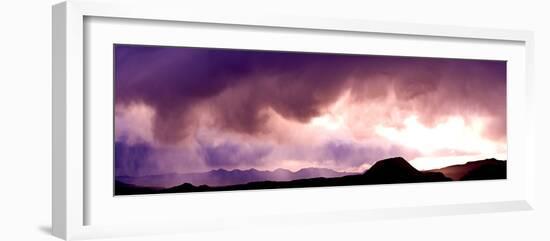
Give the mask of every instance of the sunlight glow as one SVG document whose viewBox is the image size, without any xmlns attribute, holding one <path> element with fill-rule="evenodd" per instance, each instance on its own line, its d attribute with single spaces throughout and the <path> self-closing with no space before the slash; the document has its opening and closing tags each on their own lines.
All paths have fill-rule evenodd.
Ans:
<svg viewBox="0 0 550 241">
<path fill-rule="evenodd" d="M 389 140 L 417 150 L 425 155 L 431 155 L 439 151 L 443 151 L 450 150 L 459 152 L 476 153 L 497 153 L 497 148 L 496 144 L 484 138 L 481 134 L 485 125 L 484 120 L 480 118 L 472 120 L 467 126 L 462 117 L 450 117 L 444 122 L 438 124 L 434 127 L 430 128 L 419 122 L 417 116 L 410 116 L 403 121 L 404 128 L 387 127 L 382 125 L 376 126 L 375 131 L 377 134 Z"/>
<path fill-rule="evenodd" d="M 453 165 L 462 164 L 472 161 L 482 160 L 484 159 L 495 158 L 501 160 L 506 160 L 507 158 L 506 153 L 491 153 L 487 154 L 473 155 L 451 156 L 444 156 L 422 157 L 416 158 L 410 161 L 410 164 L 419 170 L 430 170 Z"/>
<path fill-rule="evenodd" d="M 330 131 L 340 131 L 347 128 L 346 121 L 346 113 L 344 112 L 349 102 L 350 95 L 350 91 L 346 91 L 338 100 L 327 109 L 327 113 L 323 115 L 315 117 L 310 120 L 309 124 L 316 127 L 320 127 Z"/>
<path fill-rule="evenodd" d="M 345 123 L 343 117 L 341 116 L 324 115 L 322 116 L 316 117 L 311 119 L 310 123 L 311 125 L 321 127 L 325 129 L 333 131 L 341 129 L 345 126 Z"/>
</svg>

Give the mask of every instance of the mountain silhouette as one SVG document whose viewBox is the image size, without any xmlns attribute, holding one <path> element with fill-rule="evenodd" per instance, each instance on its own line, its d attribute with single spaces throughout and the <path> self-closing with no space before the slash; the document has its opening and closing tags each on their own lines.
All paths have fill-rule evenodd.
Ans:
<svg viewBox="0 0 550 241">
<path fill-rule="evenodd" d="M 495 160 L 493 161 L 484 162 L 476 168 L 472 170 L 462 177 L 461 180 L 479 180 L 500 179 L 507 179 L 506 163 L 503 161 L 499 161 Z"/>
<path fill-rule="evenodd" d="M 234 170 L 217 169 L 206 172 L 198 173 L 175 174 L 155 175 L 136 177 L 120 176 L 116 177 L 117 180 L 124 183 L 141 186 L 171 187 L 183 183 L 189 183 L 195 185 L 222 186 L 234 185 L 262 181 L 289 181 L 299 179 L 305 179 L 319 177 L 337 177 L 349 175 L 358 173 L 344 172 L 339 172 L 326 168 L 304 168 L 295 172 L 285 169 L 280 168 L 273 171 L 262 171 L 252 168 L 247 170 L 234 169 Z"/>
<path fill-rule="evenodd" d="M 422 176 L 422 173 L 416 169 L 405 160 L 401 157 L 396 157 L 383 160 L 377 162 L 363 174 L 365 177 L 376 182 L 394 182 L 409 181 L 418 177 Z"/>
<path fill-rule="evenodd" d="M 430 171 L 443 173 L 446 176 L 454 180 L 475 180 L 498 179 L 506 179 L 506 161 L 499 160 L 492 158 L 481 160 L 468 162 L 464 164 L 450 166 L 442 168 L 430 170 Z"/>
<path fill-rule="evenodd" d="M 442 173 L 428 172 L 420 172 L 412 166 L 404 159 L 399 157 L 380 160 L 368 170 L 362 174 L 357 174 L 331 178 L 321 177 L 304 179 L 300 179 L 288 181 L 270 181 L 252 182 L 244 184 L 226 186 L 212 187 L 203 186 L 197 187 L 187 183 L 164 190 L 166 192 L 189 192 L 212 191 L 240 190 L 263 189 L 287 188 L 308 187 L 335 186 L 341 186 L 371 184 L 410 183 L 417 182 L 426 182 L 451 181 L 451 179 L 446 177 Z"/>
<path fill-rule="evenodd" d="M 142 194 L 150 194 L 157 193 L 162 191 L 162 189 L 160 188 L 143 187 L 125 183 L 119 181 L 115 181 L 115 195 L 121 195 Z"/>
<path fill-rule="evenodd" d="M 410 165 L 408 161 L 401 157 L 395 157 L 378 161 L 373 166 L 363 173 L 346 175 L 333 177 L 324 177 L 300 178 L 292 180 L 283 181 L 271 180 L 264 180 L 238 184 L 217 186 L 204 185 L 197 185 L 187 182 L 167 188 L 161 189 L 148 188 L 124 183 L 119 181 L 115 182 L 115 194 L 120 195 L 132 194 L 165 193 L 242 190 L 288 188 L 359 185 L 376 184 L 407 183 L 430 182 L 440 182 L 458 180 L 474 180 L 497 179 L 506 178 L 506 162 L 493 159 L 469 162 L 462 165 L 455 165 L 438 169 L 426 171 L 420 171 Z M 255 169 L 226 171 L 222 169 L 214 170 L 207 173 L 216 173 L 222 177 L 225 175 L 243 175 L 240 180 L 255 179 L 258 173 L 271 173 L 290 174 L 295 177 L 306 176 L 341 174 L 330 169 L 311 168 L 308 168 L 293 172 L 283 169 L 279 169 L 272 171 L 259 171 Z"/>
</svg>

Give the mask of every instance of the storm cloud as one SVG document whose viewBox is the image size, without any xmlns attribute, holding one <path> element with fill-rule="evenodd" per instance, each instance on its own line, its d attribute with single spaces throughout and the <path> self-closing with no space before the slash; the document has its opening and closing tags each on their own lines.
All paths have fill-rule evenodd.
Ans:
<svg viewBox="0 0 550 241">
<path fill-rule="evenodd" d="M 262 163 L 275 153 L 274 148 L 291 149 L 290 146 L 311 137 L 310 135 L 296 136 L 291 132 L 302 133 L 288 128 L 313 123 L 315 118 L 334 115 L 334 105 L 345 98 L 344 106 L 349 106 L 347 113 L 347 125 L 354 136 L 372 140 L 376 134 L 374 130 L 376 126 L 403 128 L 403 119 L 413 115 L 425 126 L 434 127 L 451 116 L 460 116 L 468 123 L 478 117 L 483 117 L 490 128 L 483 129 L 483 137 L 502 142 L 506 137 L 506 61 L 449 59 L 292 52 L 125 45 L 115 45 L 115 109 L 123 111 L 134 106 L 145 106 L 151 110 L 151 145 L 160 146 L 195 144 L 197 156 L 201 157 L 206 166 L 217 167 L 241 166 L 240 162 L 250 163 L 251 166 Z M 405 148 L 386 143 L 369 147 L 360 147 L 352 139 L 339 142 L 324 137 L 310 143 L 318 153 L 326 155 L 325 159 L 338 160 L 356 166 L 365 161 L 391 155 L 403 154 Z M 200 141 L 198 137 L 206 130 L 216 130 Z M 284 135 L 293 144 L 281 143 L 280 138 Z M 266 144 L 261 146 L 242 144 L 259 142 Z M 116 123 L 121 129 L 126 123 Z"/>
</svg>

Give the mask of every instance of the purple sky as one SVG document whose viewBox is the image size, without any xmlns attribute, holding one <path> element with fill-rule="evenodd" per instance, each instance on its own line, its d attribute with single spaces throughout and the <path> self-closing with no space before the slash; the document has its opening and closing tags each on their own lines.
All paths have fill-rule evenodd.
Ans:
<svg viewBox="0 0 550 241">
<path fill-rule="evenodd" d="M 502 61 L 472 60 L 284 52 L 174 47 L 115 45 L 115 174 L 134 176 L 175 172 L 184 173 L 222 168 L 229 169 L 243 169 L 254 168 L 268 170 L 283 168 L 294 170 L 305 167 L 322 167 L 348 171 L 364 170 L 377 160 L 394 156 L 402 156 L 409 160 L 416 160 L 419 166 L 438 166 L 438 159 L 465 161 L 473 157 L 502 155 L 506 153 L 506 63 Z"/>
</svg>

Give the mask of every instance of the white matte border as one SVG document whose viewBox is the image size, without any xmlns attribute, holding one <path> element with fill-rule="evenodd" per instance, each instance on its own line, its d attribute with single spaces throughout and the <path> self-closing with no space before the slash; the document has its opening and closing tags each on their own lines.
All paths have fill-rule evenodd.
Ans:
<svg viewBox="0 0 550 241">
<path fill-rule="evenodd" d="M 171 205 L 169 200 L 182 199 L 203 201 L 201 205 L 215 204 L 222 200 L 237 204 L 253 196 L 261 201 L 272 202 L 277 199 L 277 206 L 286 212 L 278 215 L 260 205 L 252 205 L 245 210 L 258 213 L 237 213 L 245 207 L 236 206 L 235 211 L 228 211 L 209 220 L 198 220 L 186 230 L 202 230 L 216 227 L 221 228 L 244 224 L 251 225 L 250 220 L 257 220 L 256 224 L 269 223 L 283 223 L 286 218 L 316 222 L 319 216 L 328 215 L 346 217 L 355 212 L 360 219 L 376 216 L 372 213 L 392 213 L 388 210 L 374 205 L 370 208 L 354 209 L 363 203 L 352 203 L 345 209 L 327 209 L 323 206 L 308 205 L 304 202 L 286 202 L 281 196 L 290 197 L 299 201 L 304 195 L 320 197 L 330 191 L 334 195 L 354 193 L 358 190 L 372 193 L 395 192 L 389 195 L 401 195 L 420 190 L 430 192 L 437 188 L 459 188 L 458 192 L 481 188 L 478 192 L 486 188 L 509 189 L 494 197 L 483 197 L 470 199 L 475 204 L 468 204 L 468 200 L 421 200 L 386 202 L 382 204 L 391 210 L 402 210 L 405 216 L 417 216 L 442 214 L 462 210 L 457 213 L 526 209 L 532 201 L 533 178 L 524 173 L 533 174 L 534 160 L 525 147 L 532 143 L 531 130 L 523 126 L 529 121 L 526 116 L 528 78 L 525 67 L 530 67 L 530 55 L 526 57 L 525 53 L 532 53 L 532 37 L 528 32 L 389 23 L 375 23 L 362 21 L 289 18 L 271 15 L 253 16 L 211 15 L 205 10 L 196 9 L 192 6 L 175 3 L 156 5 L 153 1 L 131 4 L 114 1 L 108 4 L 91 1 L 71 1 L 65 4 L 58 5 L 53 17 L 62 16 L 54 27 L 54 65 L 62 66 L 54 70 L 54 92 L 63 96 L 54 105 L 54 133 L 65 133 L 58 137 L 54 136 L 54 186 L 53 203 L 54 207 L 53 222 L 54 234 L 66 238 L 75 238 L 131 234 L 169 232 L 180 229 L 182 224 L 171 226 L 173 221 L 179 221 L 182 217 L 173 217 L 172 212 L 162 213 L 168 217 L 161 217 L 156 213 L 134 217 L 133 223 L 117 225 L 121 220 L 104 220 L 117 216 L 105 212 L 103 204 L 95 204 L 91 201 L 91 226 L 83 226 L 84 216 L 84 193 L 90 191 L 90 199 L 94 199 L 94 186 L 103 185 L 90 179 L 91 188 L 84 186 L 83 174 L 86 168 L 83 164 L 84 154 L 91 154 L 89 160 L 106 153 L 92 151 L 93 147 L 84 153 L 84 111 L 93 115 L 94 106 L 102 104 L 92 101 L 85 109 L 83 89 L 94 95 L 93 86 L 85 87 L 83 80 L 83 16 L 102 16 L 226 23 L 261 25 L 300 28 L 300 32 L 312 32 L 303 28 L 326 29 L 339 29 L 357 32 L 367 31 L 395 33 L 398 38 L 408 39 L 413 35 L 458 37 L 454 38 L 435 38 L 468 42 L 473 39 L 487 39 L 478 41 L 486 48 L 491 49 L 495 40 L 513 40 L 518 49 L 516 54 L 491 55 L 484 58 L 506 59 L 517 68 L 517 77 L 508 80 L 509 97 L 508 101 L 509 170 L 513 171 L 507 181 L 471 182 L 457 185 L 453 183 L 427 184 L 409 184 L 298 189 L 286 190 L 266 190 L 243 192 L 220 192 L 195 195 L 153 195 L 142 198 L 111 198 L 106 202 L 107 206 L 116 205 L 121 208 L 119 214 L 134 214 L 125 205 L 149 205 L 153 203 Z M 392 48 L 396 55 L 412 55 L 438 57 L 450 57 L 444 53 L 402 53 Z M 524 159 L 515 167 L 511 167 L 513 159 Z M 352 48 L 332 50 L 336 52 L 357 51 Z M 457 57 L 476 57 L 454 52 Z M 154 225 L 147 220 L 139 220 L 145 217 L 153 218 Z M 178 45 L 182 43 L 170 44 L 170 38 L 163 44 Z M 256 27 L 259 32 L 270 28 Z M 311 46 L 313 51 L 323 46 Z M 203 41 L 200 46 L 210 46 Z M 339 201 L 339 197 L 334 197 L 333 202 Z M 278 49 L 275 45 L 266 49 Z M 142 25 L 149 21 L 140 20 Z M 340 199 L 344 203 L 350 200 Z M 323 37 L 324 33 L 316 37 Z M 287 47 L 281 49 L 292 50 Z"/>
<path fill-rule="evenodd" d="M 521 165 L 517 165 L 524 150 L 513 141 L 509 144 L 508 180 L 358 186 L 200 193 L 146 195 L 138 196 L 112 196 L 113 176 L 113 95 L 113 43 L 171 46 L 181 46 L 321 52 L 329 52 L 363 54 L 503 60 L 507 61 L 508 97 L 516 101 L 509 101 L 508 111 L 514 113 L 521 112 L 521 106 L 516 105 L 524 89 L 521 85 L 524 71 L 524 45 L 517 42 L 411 36 L 405 37 L 394 35 L 313 30 L 281 29 L 213 24 L 181 23 L 93 17 L 85 19 L 86 79 L 86 92 L 89 110 L 87 118 L 88 139 L 87 150 L 90 195 L 89 199 L 90 215 L 89 220 L 91 225 L 122 225 L 150 227 L 162 222 L 164 226 L 194 226 L 209 225 L 212 220 L 223 220 L 234 223 L 255 217 L 273 218 L 269 215 L 303 215 L 319 212 L 354 211 L 421 206 L 449 205 L 457 203 L 492 202 L 522 199 L 525 176 Z M 509 122 L 512 126 L 519 122 L 522 115 L 510 115 Z M 509 134 L 511 140 L 516 140 L 517 134 L 513 129 Z"/>
</svg>

